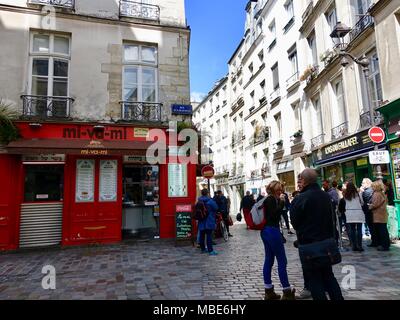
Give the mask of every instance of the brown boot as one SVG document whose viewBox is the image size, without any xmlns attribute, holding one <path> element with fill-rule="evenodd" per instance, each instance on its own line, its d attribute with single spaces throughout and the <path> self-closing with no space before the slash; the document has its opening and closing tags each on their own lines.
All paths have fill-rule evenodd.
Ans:
<svg viewBox="0 0 400 320">
<path fill-rule="evenodd" d="M 293 288 L 294 289 L 289 289 L 283 290 L 283 295 L 281 300 L 296 300 L 295 295 L 295 289 Z"/>
<path fill-rule="evenodd" d="M 270 288 L 272 289 L 265 289 L 265 300 L 280 300 L 281 298 L 281 296 L 275 293 L 274 288 Z"/>
</svg>

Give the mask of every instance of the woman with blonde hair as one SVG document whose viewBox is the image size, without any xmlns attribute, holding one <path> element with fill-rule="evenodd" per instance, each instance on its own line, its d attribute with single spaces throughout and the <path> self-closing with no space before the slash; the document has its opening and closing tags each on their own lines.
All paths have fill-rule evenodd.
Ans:
<svg viewBox="0 0 400 320">
<path fill-rule="evenodd" d="M 371 201 L 368 208 L 373 212 L 373 217 L 374 229 L 376 233 L 377 242 L 378 246 L 378 251 L 389 251 L 390 245 L 390 241 L 389 234 L 387 228 L 388 217 L 387 208 L 387 199 L 385 195 L 385 187 L 382 181 L 377 181 L 372 183 L 371 188 L 372 186 L 373 193 Z"/>
<path fill-rule="evenodd" d="M 261 236 L 265 250 L 265 259 L 263 271 L 265 290 L 265 300 L 277 300 L 281 298 L 281 296 L 275 293 L 271 278 L 272 268 L 276 257 L 278 264 L 278 272 L 281 284 L 283 288 L 283 293 L 282 300 L 295 300 L 295 289 L 291 288 L 288 278 L 287 269 L 287 260 L 282 237 L 280 231 L 280 223 L 282 212 L 284 205 L 284 197 L 282 197 L 283 187 L 281 183 L 277 181 L 273 181 L 266 187 L 268 196 L 264 202 L 264 214 L 266 223 L 265 226 L 261 232 Z"/>
</svg>

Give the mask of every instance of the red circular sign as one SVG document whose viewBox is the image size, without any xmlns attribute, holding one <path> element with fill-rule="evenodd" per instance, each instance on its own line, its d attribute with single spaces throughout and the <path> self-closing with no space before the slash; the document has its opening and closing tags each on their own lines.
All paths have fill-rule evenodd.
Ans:
<svg viewBox="0 0 400 320">
<path fill-rule="evenodd" d="M 215 173 L 214 168 L 211 166 L 208 165 L 203 167 L 201 173 L 202 171 L 202 176 L 207 179 L 210 179 L 214 177 Z"/>
<path fill-rule="evenodd" d="M 369 131 L 369 136 L 371 140 L 375 143 L 382 143 L 385 139 L 385 134 L 384 130 L 379 127 L 372 127 Z"/>
</svg>

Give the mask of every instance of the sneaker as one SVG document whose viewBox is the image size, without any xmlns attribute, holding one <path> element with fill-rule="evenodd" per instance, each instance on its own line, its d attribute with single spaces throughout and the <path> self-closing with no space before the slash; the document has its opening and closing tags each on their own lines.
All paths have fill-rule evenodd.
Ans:
<svg viewBox="0 0 400 320">
<path fill-rule="evenodd" d="M 229 233 L 228 235 L 229 237 L 233 237 L 233 235 Z"/>
<path fill-rule="evenodd" d="M 301 300 L 308 299 L 312 298 L 311 292 L 308 290 L 304 288 L 304 289 L 300 291 L 298 295 L 296 295 L 296 299 L 297 299 Z"/>
<path fill-rule="evenodd" d="M 210 252 L 209 253 L 210 256 L 214 256 L 218 255 L 218 252 L 214 251 Z"/>
</svg>

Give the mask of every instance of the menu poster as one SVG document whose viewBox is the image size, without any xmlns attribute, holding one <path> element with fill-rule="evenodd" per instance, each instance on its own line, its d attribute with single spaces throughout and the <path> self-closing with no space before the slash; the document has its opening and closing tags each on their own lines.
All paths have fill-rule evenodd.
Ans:
<svg viewBox="0 0 400 320">
<path fill-rule="evenodd" d="M 99 202 L 115 202 L 117 199 L 117 174 L 118 164 L 117 160 L 100 160 L 100 183 Z"/>
<path fill-rule="evenodd" d="M 395 182 L 395 189 L 397 194 L 397 198 L 399 198 L 400 196 L 400 143 L 396 143 L 391 145 L 391 151 L 393 166 L 393 170 Z"/>
<path fill-rule="evenodd" d="M 76 186 L 76 202 L 94 202 L 94 172 L 95 164 L 94 160 L 77 160 Z"/>
<path fill-rule="evenodd" d="M 173 198 L 182 197 L 188 197 L 187 182 L 187 165 L 183 164 L 168 164 L 168 191 L 169 197 Z"/>
</svg>

